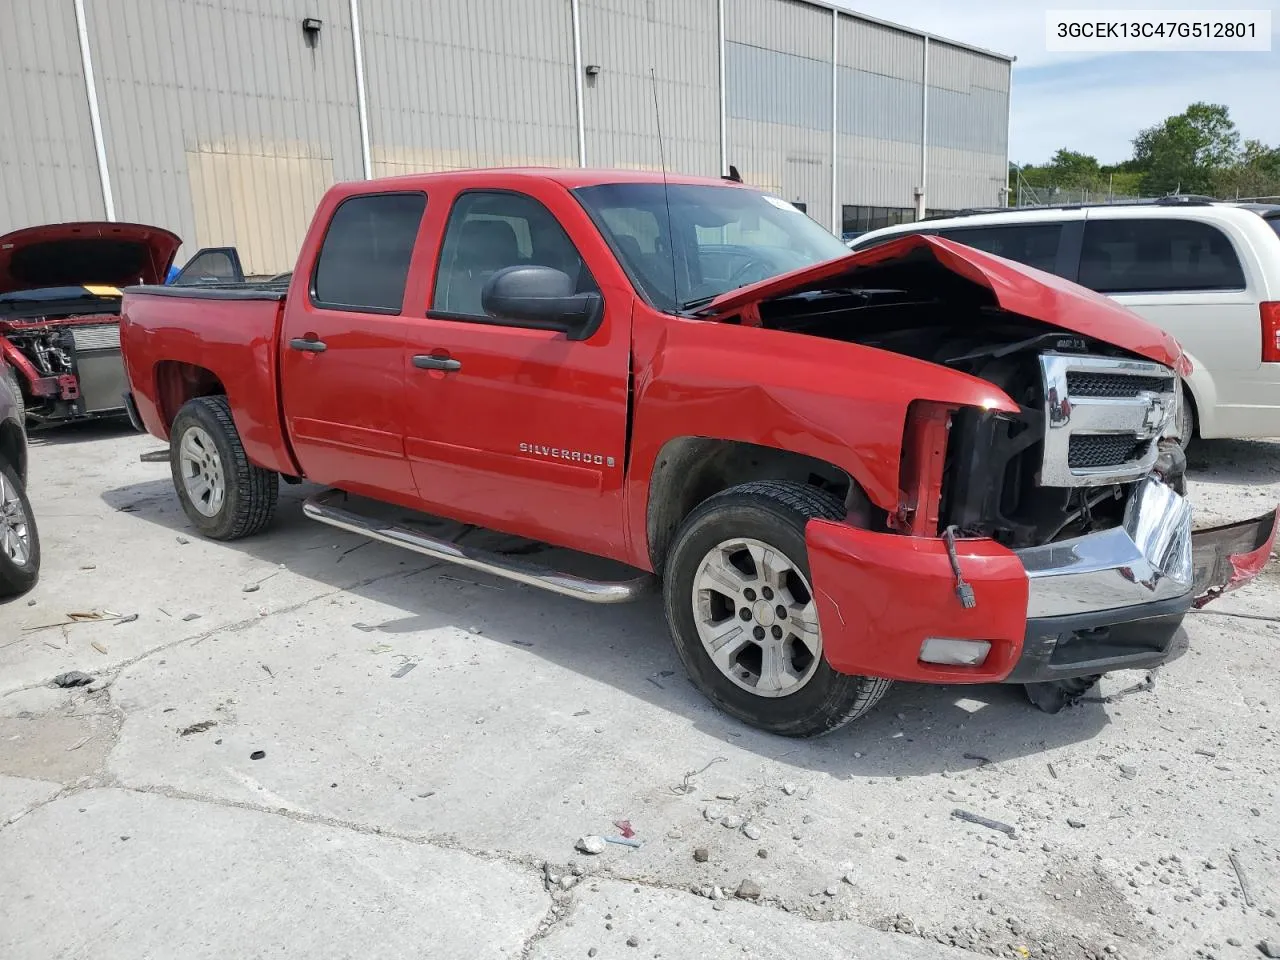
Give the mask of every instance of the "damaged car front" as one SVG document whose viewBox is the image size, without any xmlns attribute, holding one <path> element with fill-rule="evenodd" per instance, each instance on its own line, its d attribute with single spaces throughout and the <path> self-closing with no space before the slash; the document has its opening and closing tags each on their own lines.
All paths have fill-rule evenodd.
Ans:
<svg viewBox="0 0 1280 960">
<path fill-rule="evenodd" d="M 936 383 L 903 384 L 910 401 L 903 427 L 896 503 L 884 503 L 880 521 L 810 521 L 806 534 L 821 618 L 843 626 L 824 651 L 838 672 L 930 683 L 999 682 L 1023 683 L 1036 706 L 1055 712 L 1112 670 L 1153 667 L 1166 661 L 1186 612 L 1254 579 L 1271 554 L 1278 512 L 1227 526 L 1194 531 L 1178 431 L 1181 380 L 1191 365 L 1174 339 L 1113 302 L 1057 277 L 939 238 L 914 236 L 722 295 L 701 311 L 701 316 L 852 343 L 914 358 L 989 384 L 981 404 L 949 401 Z"/>
<path fill-rule="evenodd" d="M 29 227 L 0 237 L 0 354 L 12 369 L 7 378 L 19 394 L 28 418 L 42 424 L 78 419 L 124 415 L 126 383 L 120 352 L 118 322 L 122 286 L 162 283 L 181 243 L 176 235 L 161 228 L 137 224 L 83 222 Z"/>
</svg>

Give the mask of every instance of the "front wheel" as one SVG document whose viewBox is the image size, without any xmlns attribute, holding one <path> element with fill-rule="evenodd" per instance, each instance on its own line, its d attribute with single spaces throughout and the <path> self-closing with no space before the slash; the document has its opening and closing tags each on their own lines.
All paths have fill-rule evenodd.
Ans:
<svg viewBox="0 0 1280 960">
<path fill-rule="evenodd" d="M 826 492 L 798 483 L 761 480 L 736 486 L 705 501 L 687 517 L 668 556 L 664 581 L 666 613 L 676 649 L 695 684 L 722 710 L 753 726 L 781 735 L 803 737 L 828 733 L 869 711 L 891 686 L 890 680 L 835 673 L 823 656 L 823 638 L 811 581 L 803 529 L 810 518 L 841 519 L 846 511 L 840 501 Z"/>
<path fill-rule="evenodd" d="M 40 566 L 40 542 L 32 510 L 23 485 L 11 464 L 0 462 L 0 598 L 16 596 L 33 589 L 38 579 Z"/>
<path fill-rule="evenodd" d="M 189 400 L 179 411 L 171 428 L 170 459 L 173 482 L 184 512 L 197 530 L 211 539 L 233 540 L 257 533 L 269 523 L 274 513 L 278 494 L 278 474 L 257 466 L 248 459 L 232 418 L 226 396 L 207 396 Z"/>
</svg>

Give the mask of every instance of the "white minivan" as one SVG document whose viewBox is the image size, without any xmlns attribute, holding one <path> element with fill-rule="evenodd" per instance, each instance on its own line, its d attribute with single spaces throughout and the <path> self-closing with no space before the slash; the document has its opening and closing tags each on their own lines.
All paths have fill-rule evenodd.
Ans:
<svg viewBox="0 0 1280 960">
<path fill-rule="evenodd" d="M 1205 438 L 1280 437 L 1280 205 L 1238 204 L 1171 196 L 1155 202 L 985 212 L 900 225 L 862 234 L 848 245 L 857 251 L 911 232 L 937 235 L 1065 277 L 1113 298 L 1176 336 L 1195 368 L 1186 380 L 1180 433 L 1185 444 L 1195 434 Z"/>
</svg>

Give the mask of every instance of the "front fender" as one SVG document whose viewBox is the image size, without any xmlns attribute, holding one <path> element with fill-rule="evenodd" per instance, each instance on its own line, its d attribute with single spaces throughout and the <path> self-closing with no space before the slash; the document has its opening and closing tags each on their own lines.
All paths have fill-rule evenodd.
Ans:
<svg viewBox="0 0 1280 960">
<path fill-rule="evenodd" d="M 901 454 L 908 407 L 917 400 L 1016 412 L 1019 408 L 1005 393 L 985 380 L 923 361 L 870 347 L 760 328 L 666 318 L 637 318 L 637 339 L 652 348 L 635 351 L 649 361 L 637 370 L 628 516 L 635 553 L 647 556 L 647 491 L 662 446 L 673 437 L 694 436 L 749 443 L 806 455 L 841 468 L 858 483 L 874 505 L 890 513 L 897 508 Z"/>
</svg>

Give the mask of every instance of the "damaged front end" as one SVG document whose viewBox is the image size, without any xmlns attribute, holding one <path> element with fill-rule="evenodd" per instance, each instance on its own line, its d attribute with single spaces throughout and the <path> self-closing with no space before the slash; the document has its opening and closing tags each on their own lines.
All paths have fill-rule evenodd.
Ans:
<svg viewBox="0 0 1280 960">
<path fill-rule="evenodd" d="M 161 283 L 182 241 L 174 234 L 160 228 L 137 224 L 84 222 L 29 227 L 0 237 L 0 355 L 14 369 L 29 419 L 41 422 L 124 415 L 126 382 L 119 341 L 120 286 Z"/>
</svg>

